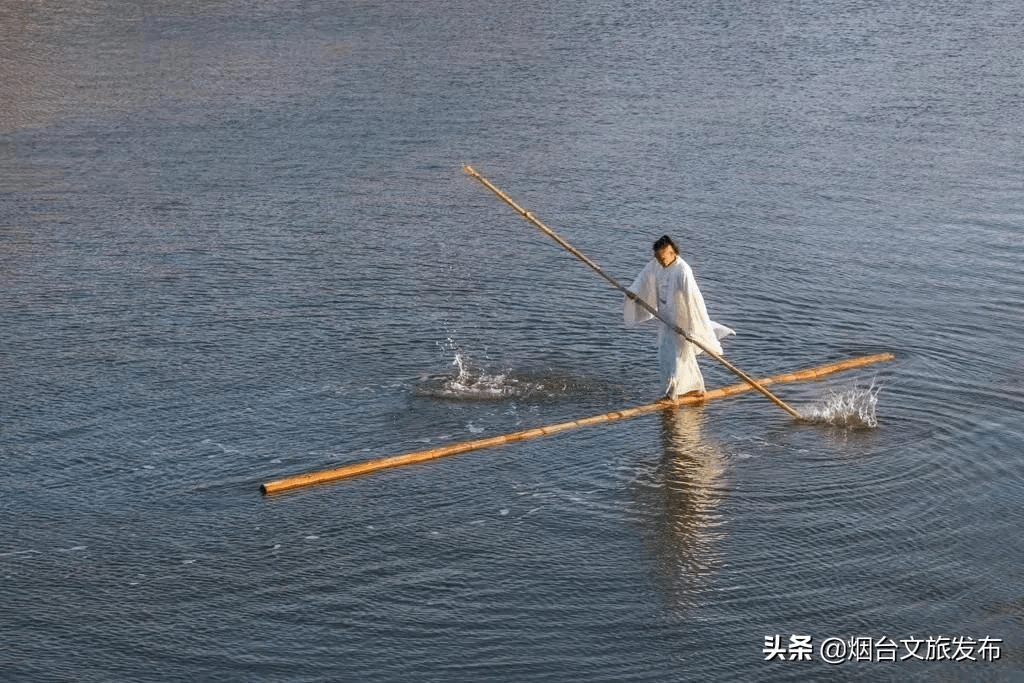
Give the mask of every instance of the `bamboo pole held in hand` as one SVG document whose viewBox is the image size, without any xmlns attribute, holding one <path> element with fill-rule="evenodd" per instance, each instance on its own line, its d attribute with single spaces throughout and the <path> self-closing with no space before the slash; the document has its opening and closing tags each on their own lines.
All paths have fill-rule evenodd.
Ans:
<svg viewBox="0 0 1024 683">
<path fill-rule="evenodd" d="M 532 224 L 588 266 L 609 283 L 689 342 L 694 344 L 741 379 L 796 419 L 801 419 L 801 414 L 740 369 L 677 326 L 672 324 L 659 314 L 657 310 L 603 271 L 599 266 L 528 211 L 524 209 L 509 196 L 480 174 L 472 166 L 466 165 L 464 171 L 479 181 Z"/>
</svg>

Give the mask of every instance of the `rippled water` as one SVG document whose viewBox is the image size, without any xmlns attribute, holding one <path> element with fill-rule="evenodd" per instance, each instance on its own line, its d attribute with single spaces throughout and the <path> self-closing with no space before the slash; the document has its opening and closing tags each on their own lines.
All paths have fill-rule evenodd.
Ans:
<svg viewBox="0 0 1024 683">
<path fill-rule="evenodd" d="M 192 2 L 131 5 L 97 1 L 6 3 L 0 18 L 0 507 L 0 677 L 4 680 L 551 680 L 1014 680 L 1022 669 L 1024 361 L 1020 5 L 1010 2 L 925 2 L 911 7 L 842 2 L 585 4 Z M 460 171 L 469 162 L 624 282 L 641 269 L 656 236 L 673 233 L 696 272 L 713 318 L 736 329 L 726 356 L 759 377 L 886 350 L 896 361 L 775 390 L 798 409 L 849 416 L 867 409 L 878 423 L 798 423 L 756 393 L 421 464 L 281 496 L 261 497 L 260 483 L 292 474 L 617 410 L 656 398 L 655 330 L 622 325 L 619 295 Z M 828 638 L 922 638 L 1001 638 L 997 661 L 824 662 L 818 647 Z M 812 635 L 813 661 L 765 661 L 765 636 Z M 735 382 L 729 372 L 702 360 L 709 388 Z"/>
</svg>

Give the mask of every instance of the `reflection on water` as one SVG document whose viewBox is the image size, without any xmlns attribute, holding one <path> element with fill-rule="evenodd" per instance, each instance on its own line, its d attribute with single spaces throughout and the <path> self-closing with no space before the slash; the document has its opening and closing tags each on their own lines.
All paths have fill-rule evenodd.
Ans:
<svg viewBox="0 0 1024 683">
<path fill-rule="evenodd" d="M 723 452 L 719 445 L 703 437 L 704 407 L 692 407 L 662 411 L 661 437 L 663 446 L 661 462 L 648 481 L 638 483 L 637 494 L 643 497 L 652 516 L 653 544 L 660 581 L 664 584 L 673 612 L 680 615 L 695 605 L 695 595 L 708 586 L 711 577 L 721 563 L 721 553 L 718 547 L 722 536 L 719 508 L 726 484 Z"/>
</svg>

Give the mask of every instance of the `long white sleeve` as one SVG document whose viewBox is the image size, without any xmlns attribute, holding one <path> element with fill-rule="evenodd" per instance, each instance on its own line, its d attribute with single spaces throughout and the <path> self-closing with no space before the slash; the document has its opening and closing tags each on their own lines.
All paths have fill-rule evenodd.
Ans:
<svg viewBox="0 0 1024 683">
<path fill-rule="evenodd" d="M 633 282 L 627 289 L 636 294 L 648 305 L 657 310 L 657 269 L 661 268 L 660 264 L 653 258 L 644 268 Z M 627 324 L 634 324 L 646 321 L 654 317 L 649 311 L 630 298 L 626 297 L 623 310 L 624 320 Z"/>
<path fill-rule="evenodd" d="M 705 303 L 692 272 L 691 268 L 683 261 L 682 270 L 679 276 L 681 280 L 681 286 L 677 288 L 676 309 L 676 320 L 689 336 L 716 354 L 722 354 L 722 349 L 714 325 L 707 312 Z"/>
</svg>

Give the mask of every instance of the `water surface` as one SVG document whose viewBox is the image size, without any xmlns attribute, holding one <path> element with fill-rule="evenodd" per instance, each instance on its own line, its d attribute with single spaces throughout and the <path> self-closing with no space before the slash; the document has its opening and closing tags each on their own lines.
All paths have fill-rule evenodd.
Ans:
<svg viewBox="0 0 1024 683">
<path fill-rule="evenodd" d="M 49 1 L 0 8 L 0 317 L 0 581 L 0 676 L 6 680 L 520 680 L 1013 680 L 1021 669 L 1024 357 L 1020 19 L 1016 2 L 928 2 L 915 9 L 844 2 L 586 4 L 218 2 L 124 4 L 95 0 L 69 8 Z M 832 395 L 875 387 L 875 428 L 799 424 L 757 394 L 586 429 L 267 499 L 258 485 L 282 476 L 595 414 L 653 400 L 657 384 L 653 327 L 625 328 L 618 294 L 460 171 L 469 162 L 624 282 L 645 265 L 651 241 L 667 231 L 681 243 L 715 319 L 736 329 L 726 355 L 758 377 L 887 350 L 895 362 L 777 391 L 798 407 L 820 406 Z M 827 637 L 1003 639 L 999 660 L 823 663 L 817 648 Z M 813 662 L 765 661 L 765 636 L 812 635 Z M 703 362 L 709 387 L 735 382 L 725 370 Z"/>
</svg>

